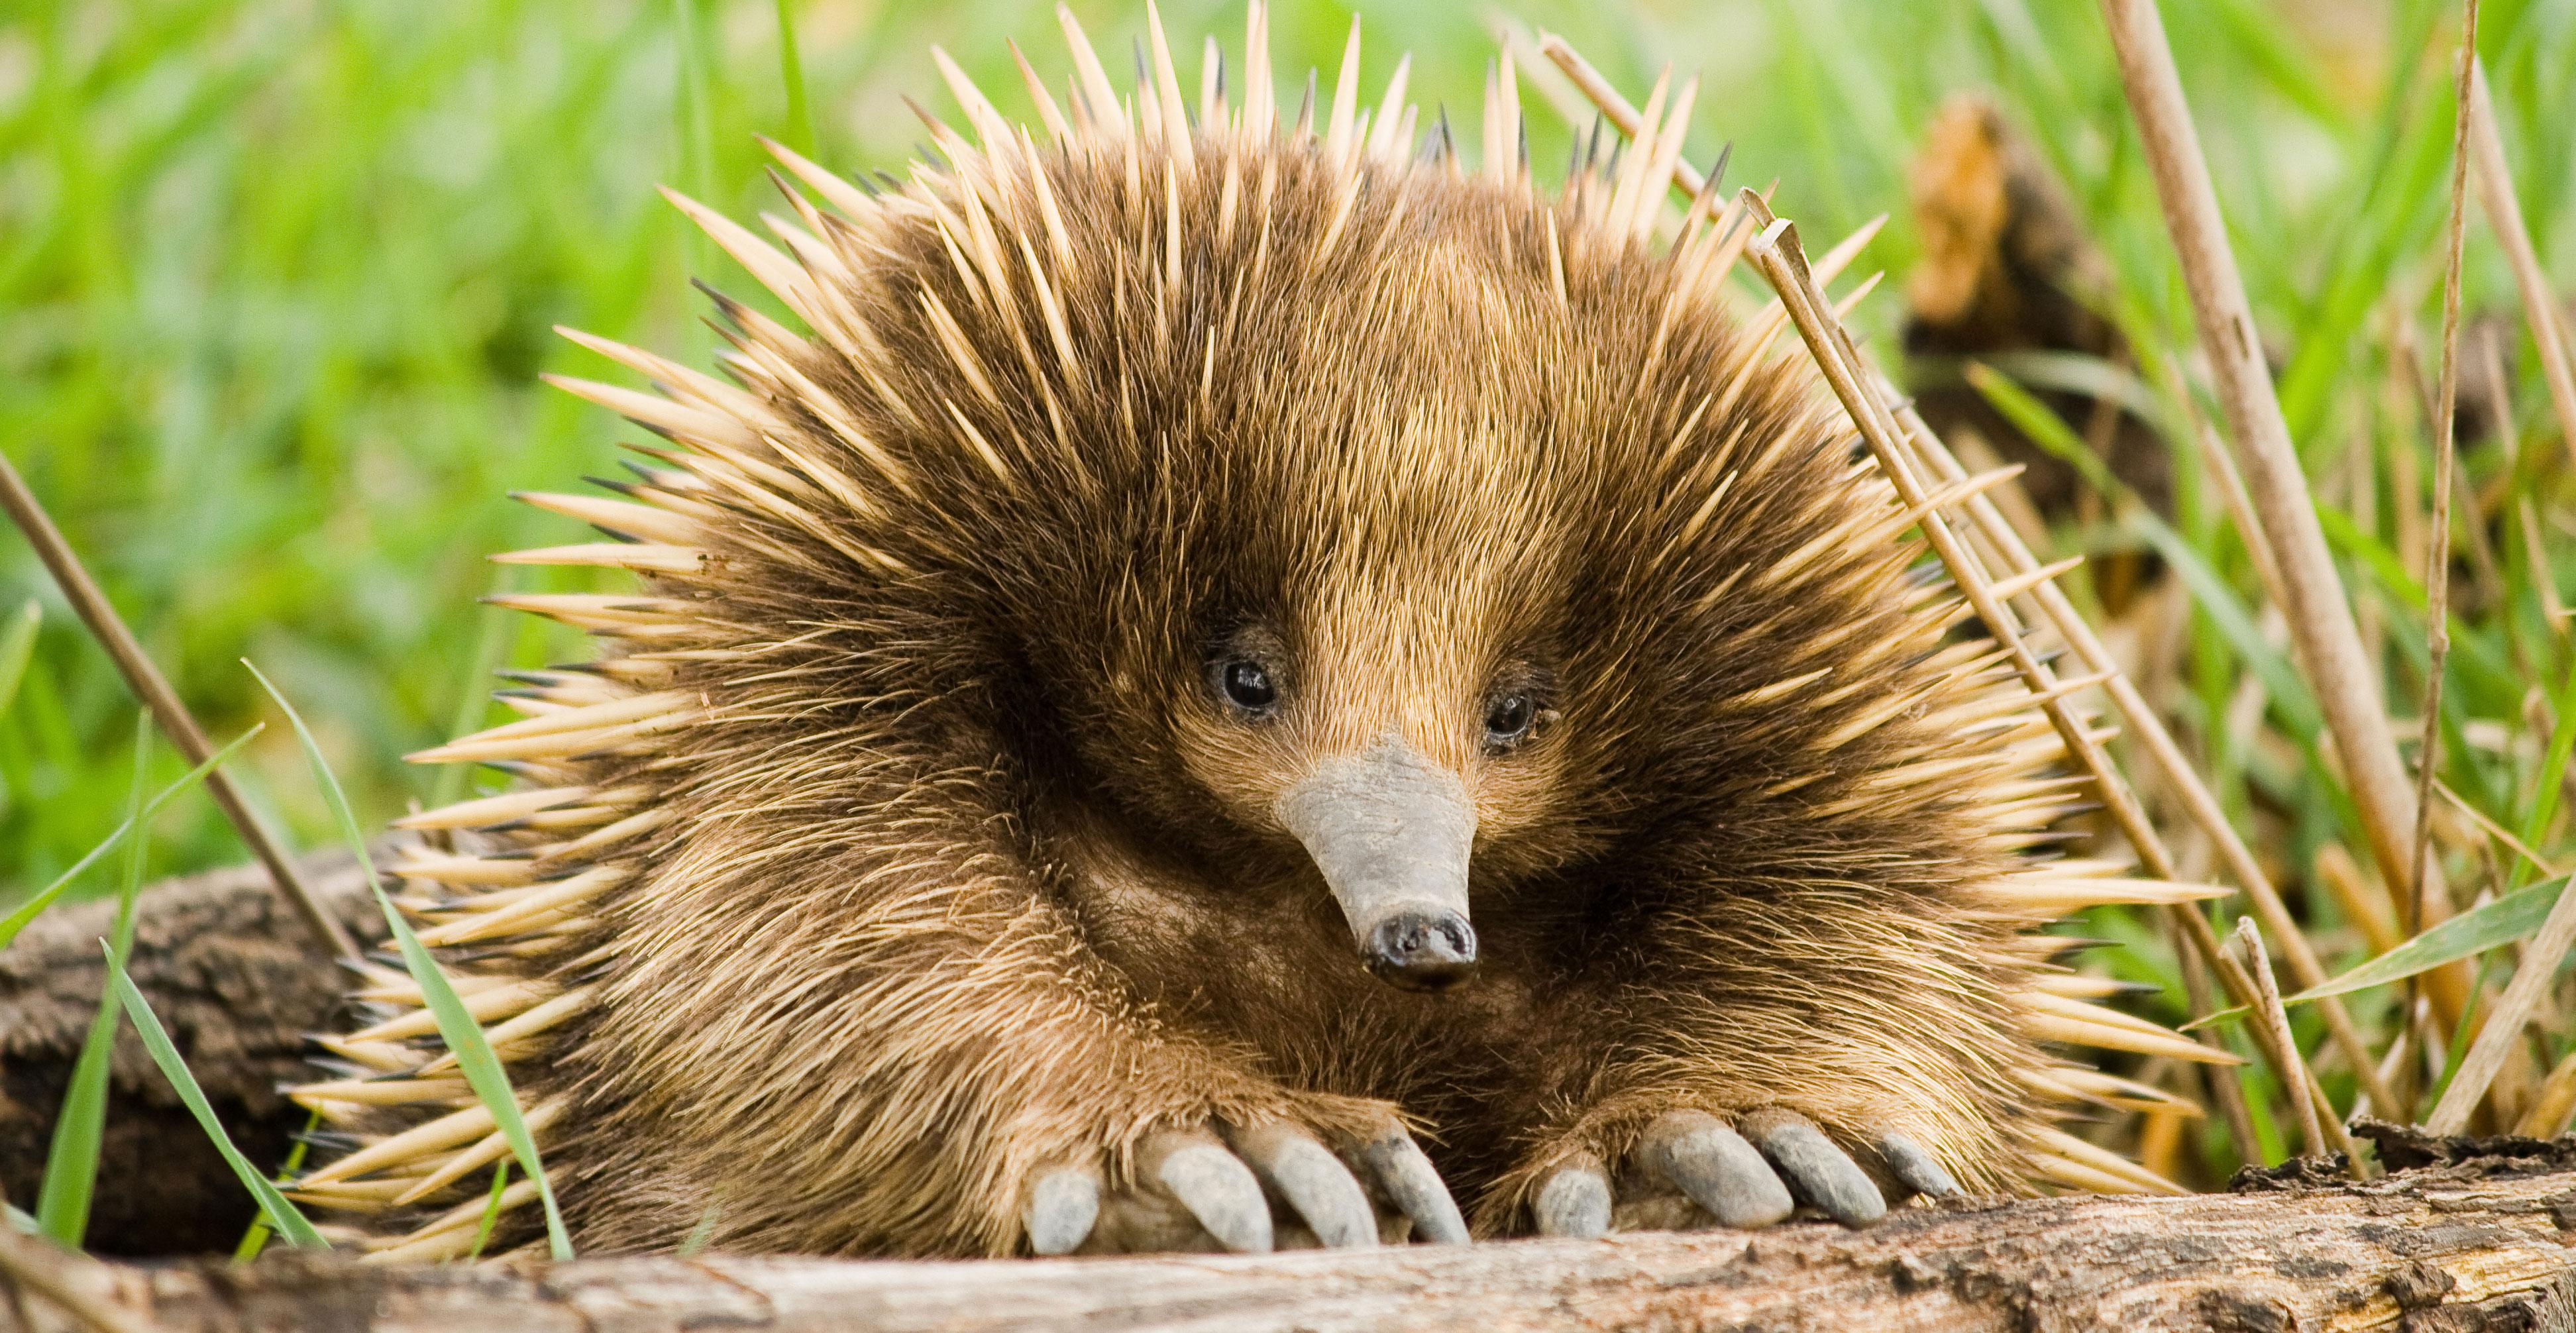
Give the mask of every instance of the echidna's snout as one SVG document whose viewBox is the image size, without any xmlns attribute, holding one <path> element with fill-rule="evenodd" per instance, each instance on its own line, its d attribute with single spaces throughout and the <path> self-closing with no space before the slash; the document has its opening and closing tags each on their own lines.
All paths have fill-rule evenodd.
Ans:
<svg viewBox="0 0 2576 1333">
<path fill-rule="evenodd" d="M 1281 823 L 1304 845 L 1343 911 L 1368 969 L 1391 984 L 1413 990 L 1439 990 L 1461 980 L 1476 967 L 1476 939 L 1468 918 L 1468 861 L 1475 828 L 1475 814 L 1460 779 L 1390 734 L 1365 752 L 1329 758 L 1279 799 L 1276 810 Z"/>
<path fill-rule="evenodd" d="M 1443 910 L 1434 912 L 1404 911 L 1382 921 L 1369 935 L 1363 950 L 1366 963 L 1375 974 L 1401 988 L 1427 991 L 1443 989 L 1473 972 L 1476 960 L 1476 941 L 1472 926 L 1462 913 Z"/>
</svg>

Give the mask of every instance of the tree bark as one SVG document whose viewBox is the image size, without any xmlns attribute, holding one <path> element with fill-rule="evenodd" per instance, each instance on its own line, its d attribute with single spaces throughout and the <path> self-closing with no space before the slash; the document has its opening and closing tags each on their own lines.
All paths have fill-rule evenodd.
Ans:
<svg viewBox="0 0 2576 1333">
<path fill-rule="evenodd" d="M 1537 1241 L 1272 1255 L 933 1263 L 706 1256 L 374 1269 L 336 1255 L 275 1254 L 244 1270 L 206 1259 L 153 1267 L 102 1263 L 49 1252 L 49 1277 L 146 1325 L 179 1332 L 261 1328 L 551 1330 L 950 1330 L 1137 1328 L 1217 1333 L 1255 1329 L 1674 1329 L 2067 1330 L 2570 1329 L 2576 1317 L 2576 1143 L 2432 1141 L 2380 1127 L 2383 1157 L 2415 1166 L 2364 1186 L 2339 1181 L 2319 1165 L 2241 1181 L 2239 1193 L 2175 1198 L 2070 1197 L 1906 1207 L 1866 1232 L 1804 1222 L 1761 1233 L 1638 1233 L 1595 1242 Z M 30 1295 L 15 1323 L 0 1305 L 0 1327 L 64 1327 L 58 1312 Z"/>
<path fill-rule="evenodd" d="M 144 890 L 130 970 L 238 1145 L 258 1164 L 279 1164 L 307 1117 L 277 1091 L 280 1084 L 312 1076 L 303 1034 L 330 1028 L 350 978 L 299 915 L 281 903 L 266 872 L 255 864 L 160 882 Z M 87 1247 L 98 1253 L 134 1256 L 230 1251 L 254 1215 L 250 1200 L 126 1025 L 121 1028 L 111 1064 L 111 1092 Z M 105 986 L 102 940 L 109 934 L 115 907 L 104 901 L 54 909 L 30 925 L 0 956 L 0 1184 L 11 1201 L 32 1209 L 59 1105 Z M 328 911 L 366 947 L 384 940 L 386 926 L 347 853 L 307 856 L 301 869 Z"/>
</svg>

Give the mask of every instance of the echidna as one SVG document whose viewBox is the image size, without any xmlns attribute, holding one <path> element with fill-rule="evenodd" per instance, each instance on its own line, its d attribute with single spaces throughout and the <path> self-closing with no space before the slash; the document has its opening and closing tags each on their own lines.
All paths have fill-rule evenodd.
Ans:
<svg viewBox="0 0 2576 1333">
<path fill-rule="evenodd" d="M 803 334 L 723 297 L 729 381 L 576 333 L 659 392 L 561 381 L 662 438 L 617 497 L 525 496 L 618 538 L 502 558 L 633 570 L 639 593 L 498 599 L 593 632 L 606 651 L 511 696 L 525 718 L 417 757 L 504 767 L 519 787 L 405 821 L 448 841 L 400 866 L 424 941 L 442 948 L 518 1087 L 577 1246 L 943 1255 L 1284 1244 L 1780 1220 L 1799 1202 L 1856 1225 L 1907 1193 L 2157 1182 L 2046 1124 L 2052 1104 L 2162 1098 L 2042 1051 L 2063 1040 L 2195 1058 L 2200 1047 L 2099 1008 L 2028 930 L 2080 905 L 2191 896 L 2097 863 L 2035 860 L 2073 797 L 2051 729 L 1925 566 L 1913 524 L 1810 374 L 1740 322 L 1721 283 L 1744 233 L 1665 204 L 1690 97 L 1659 98 L 1624 157 L 1586 156 L 1557 198 L 1531 186 L 1509 60 L 1490 85 L 1480 170 L 1464 169 L 1443 120 L 1420 152 L 1400 73 L 1372 118 L 1357 106 L 1357 27 L 1329 103 L 1279 113 L 1256 0 L 1239 91 L 1211 67 L 1186 101 L 1156 20 L 1149 76 L 1122 94 L 1061 10 L 1077 76 L 1063 103 L 1030 76 L 1041 127 L 1012 126 L 942 57 L 978 143 L 937 130 L 936 162 L 880 192 L 778 149 L 796 217 L 765 219 L 784 251 L 693 202 L 677 201 L 807 326 Z M 366 990 L 382 1021 L 323 1043 L 345 1068 L 297 1094 L 364 1145 L 302 1180 L 300 1198 L 372 1214 L 381 1257 L 466 1253 L 504 1148 L 398 972 Z M 508 1187 L 501 1243 L 535 1234 L 526 1182 Z"/>
</svg>

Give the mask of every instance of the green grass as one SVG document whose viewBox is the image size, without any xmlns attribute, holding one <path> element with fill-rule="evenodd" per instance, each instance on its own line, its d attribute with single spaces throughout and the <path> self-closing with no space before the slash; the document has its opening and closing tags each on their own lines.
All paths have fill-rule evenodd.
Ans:
<svg viewBox="0 0 2576 1333">
<path fill-rule="evenodd" d="M 146 1051 L 244 1187 L 252 1195 L 268 1225 L 298 1248 L 327 1249 L 327 1243 L 312 1224 L 231 1142 L 215 1112 L 190 1073 L 178 1049 L 126 971 L 124 957 L 112 948 L 107 950 L 109 986 L 140 1035 Z"/>
<path fill-rule="evenodd" d="M 122 1013 L 112 993 L 102 993 L 97 1013 L 79 1051 L 54 1127 L 41 1181 L 37 1218 L 45 1234 L 65 1246 L 79 1247 L 85 1239 L 107 1109 L 109 1062 Z M 131 955 L 148 837 L 127 838 L 117 887 L 119 908 L 110 934 L 109 954 L 118 961 Z M 137 716 L 133 776 L 124 808 L 126 824 L 138 823 L 152 738 L 148 716 Z"/>
<path fill-rule="evenodd" d="M 238 732 L 262 707 L 237 658 L 257 657 L 307 709 L 365 827 L 434 792 L 399 756 L 480 721 L 485 668 L 580 655 L 572 638 L 474 605 L 499 579 L 485 553 L 562 537 L 566 525 L 504 502 L 508 488 L 559 488 L 615 466 L 613 422 L 535 384 L 539 370 L 600 371 L 546 331 L 559 321 L 701 360 L 708 347 L 692 272 L 748 297 L 753 284 L 687 230 L 651 187 L 675 182 L 740 215 L 772 204 L 753 133 L 804 143 L 842 170 L 897 166 L 924 135 L 900 99 L 948 110 L 924 52 L 942 44 L 1013 114 L 1025 108 L 1002 38 L 1016 36 L 1044 72 L 1064 72 L 1050 5 L 1017 0 L 920 7 L 839 0 L 286 4 L 278 0 L 39 1 L 0 25 L 0 445 L 27 475 L 212 732 Z M 1748 0 L 1710 5 L 1534 0 L 1495 11 L 1569 36 L 1625 88 L 1642 89 L 1666 55 L 1705 77 L 1690 151 L 1703 162 L 1732 140 L 1736 181 L 1781 181 L 1773 203 L 1819 247 L 1880 211 L 1897 218 L 1863 263 L 1903 276 L 1913 256 L 1904 169 L 1923 127 L 1951 92 L 1990 89 L 2068 184 L 2112 271 L 2108 307 L 2143 364 L 2067 366 L 2144 404 L 2171 444 L 2177 497 L 2169 525 L 2108 515 L 2051 533 L 2052 553 L 2156 548 L 2191 599 L 2147 679 L 2336 968 L 2359 962 L 2358 935 L 2309 872 L 2319 847 L 2363 845 L 2321 747 L 2314 701 L 2260 623 L 2262 592 L 2193 449 L 2163 361 L 2189 357 L 2190 315 L 2093 0 Z M 2430 358 L 2450 135 L 2451 5 L 2206 0 L 2165 16 L 2299 442 L 2363 616 L 2380 627 L 2391 715 L 2411 720 L 2424 684 L 2422 559 L 2399 515 L 2424 506 L 2427 435 L 2386 332 L 2402 316 Z M 2571 848 L 2557 783 L 2576 735 L 2576 653 L 2542 608 L 2569 585 L 2570 477 L 2501 258 L 2479 216 L 2469 230 L 2466 309 L 2505 319 L 2520 433 L 2511 450 L 2467 422 L 2458 488 L 2496 518 L 2461 527 L 2442 778 L 2554 860 Z M 0 684 L 22 633 L 33 649 L 0 717 L 0 861 L 18 895 L 55 879 L 110 833 L 130 777 L 127 693 L 20 544 L 0 540 L 0 604 L 42 603 L 0 632 Z M 2576 259 L 2576 0 L 2489 0 L 2480 33 L 2524 210 L 2563 291 Z M 1416 98 L 1471 120 L 1492 43 L 1474 6 L 1368 6 L 1370 77 L 1412 49 Z M 332 838 L 337 820 L 276 734 L 231 769 L 307 844 Z M 1336 58 L 1349 9 L 1283 0 L 1273 20 L 1281 83 Z M 155 826 L 156 872 L 241 859 L 216 813 L 191 801 Z M 2086 929 L 2137 941 L 2109 965 L 2168 986 L 2164 1017 L 2181 1019 L 2172 954 L 2140 920 L 2108 913 Z M 1165 7 L 1186 65 L 1206 29 L 1238 51 L 1240 7 L 1184 1 Z M 2500 849 L 2453 849 L 2452 882 L 2502 891 L 2535 873 Z M 1076 6 L 1117 70 L 1142 4 Z M 1547 176 L 1568 140 L 1533 86 L 1533 158 Z M 1894 292 L 1856 317 L 1893 361 Z M 2268 697 L 2250 733 L 2224 725 L 2249 677 Z M 2034 372 L 2016 366 L 1989 391 L 2028 409 Z M 2384 1036 L 2390 991 L 2353 996 L 2366 1027 Z M 2524 498 L 2542 515 L 2535 569 L 2513 515 Z M 572 590 L 583 573 L 519 570 L 520 587 Z M 2553 1061 L 2576 1034 L 2556 1033 L 2534 1055 Z M 155 782 L 183 767 L 164 749 Z"/>
<path fill-rule="evenodd" d="M 342 786 L 300 713 L 255 666 L 249 671 L 288 718 L 342 838 L 363 873 L 413 982 L 420 988 L 442 1040 L 482 1105 L 489 1111 L 521 1169 L 537 1186 L 552 1258 L 563 1261 L 574 1256 L 559 1210 L 517 1097 L 488 1038 L 438 964 L 385 891 L 369 851 L 367 834 L 359 825 Z M 490 1228 L 488 1220 L 479 1231 L 474 1247 L 478 1252 Z M 495 1199 L 502 1189 L 496 1173 Z"/>
<path fill-rule="evenodd" d="M 255 655 L 312 708 L 329 751 L 370 818 L 428 790 L 398 755 L 443 738 L 468 701 L 478 595 L 495 584 L 483 554 L 562 531 L 499 497 L 614 467 L 612 423 L 534 384 L 541 368 L 598 369 L 546 331 L 556 321 L 702 355 L 693 269 L 741 292 L 750 284 L 692 238 L 650 186 L 673 180 L 740 212 L 770 204 L 751 134 L 817 138 L 823 159 L 847 169 L 897 165 L 923 135 L 899 98 L 946 106 L 922 53 L 935 40 L 960 58 L 1008 110 L 1023 102 L 1002 38 L 1061 72 L 1049 6 L 1032 2 L 930 7 L 805 3 L 338 5 L 142 0 L 129 6 L 38 4 L 19 13 L 0 44 L 0 230 L 0 438 L 210 726 L 226 730 L 257 709 L 232 661 Z M 1497 11 L 1571 36 L 1628 87 L 1643 86 L 1655 51 L 1705 75 L 1694 154 L 1733 140 L 1738 180 L 1781 180 L 1778 206 L 1819 237 L 1896 210 L 1871 259 L 1901 274 L 1909 257 L 1902 170 L 1919 127 L 1951 90 L 1993 87 L 2072 184 L 2119 270 L 2121 300 L 2170 346 L 2188 322 L 2092 4 L 2078 0 L 1601 6 L 1542 0 Z M 2170 18 L 2257 300 L 2288 356 L 2285 400 L 2323 468 L 2344 448 L 2355 387 L 2374 378 L 2359 324 L 2398 278 L 2421 287 L 2439 216 L 2449 97 L 2440 70 L 2391 54 L 2434 27 L 2435 5 L 2401 3 L 2358 22 L 2236 0 Z M 104 834 L 123 782 L 124 689 L 67 615 L 44 625 L 17 705 L 0 724 L 0 864 L 41 883 Z M 2576 13 L 2565 2 L 2489 4 L 2487 48 L 2536 230 L 2563 234 L 2576 125 L 2547 111 L 2576 101 Z M 1419 98 L 1471 115 L 1492 43 L 1467 7 L 1389 6 L 1367 14 L 1372 75 L 1411 48 Z M 1274 19 L 1282 77 L 1333 57 L 1349 10 L 1289 0 Z M 244 770 L 306 841 L 327 837 L 327 814 L 293 782 L 291 745 L 271 736 Z M 163 833 L 165 869 L 230 861 L 236 849 L 213 813 L 198 810 Z M 2472 236 L 2471 309 L 2493 307 L 2510 292 L 2491 247 Z M 1124 50 L 1142 6 L 1078 6 L 1104 51 Z M 22 547 L 6 543 L 0 595 L 57 599 Z M 1234 4 L 1175 3 L 1173 29 L 1240 35 Z M 579 649 L 531 625 L 515 627 L 505 658 L 529 666 Z M 1559 161 L 1564 130 L 1536 114 L 1533 159 Z M 798 66 L 782 64 L 780 15 L 800 20 Z M 2211 514 L 2183 515 L 2193 540 L 2221 546 Z M 1897 303 L 1880 298 L 1862 314 L 1882 334 Z M 582 574 L 519 573 L 549 587 Z"/>
</svg>

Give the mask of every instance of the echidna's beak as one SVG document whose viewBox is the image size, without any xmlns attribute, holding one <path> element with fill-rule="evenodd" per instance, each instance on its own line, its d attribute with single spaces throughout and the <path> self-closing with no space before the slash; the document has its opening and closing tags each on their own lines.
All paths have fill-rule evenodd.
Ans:
<svg viewBox="0 0 2576 1333">
<path fill-rule="evenodd" d="M 1368 968 L 1388 983 L 1414 990 L 1439 990 L 1465 977 L 1476 965 L 1476 939 L 1468 919 L 1467 872 L 1475 825 L 1475 815 L 1459 778 L 1390 735 L 1365 752 L 1331 758 L 1278 800 L 1277 815 L 1308 851 L 1344 912 Z"/>
</svg>

